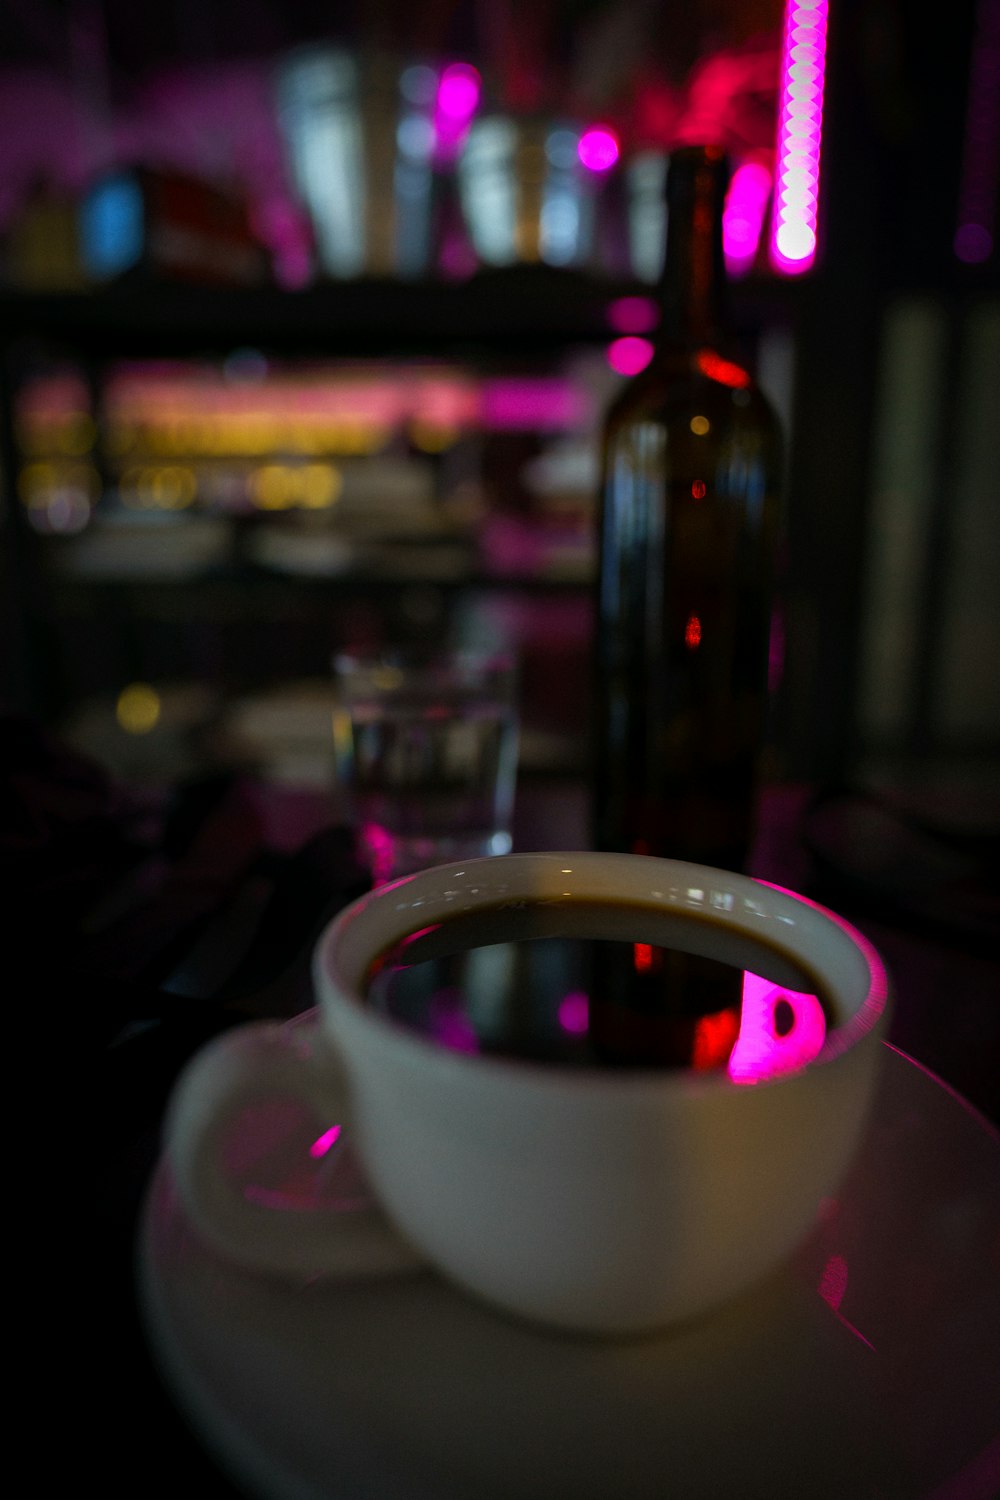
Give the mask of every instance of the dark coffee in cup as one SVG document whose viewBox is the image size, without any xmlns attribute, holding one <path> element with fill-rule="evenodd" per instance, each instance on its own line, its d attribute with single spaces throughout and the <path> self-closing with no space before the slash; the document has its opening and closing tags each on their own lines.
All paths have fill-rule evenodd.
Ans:
<svg viewBox="0 0 1000 1500">
<path fill-rule="evenodd" d="M 823 1045 L 832 1010 L 816 981 L 803 972 L 798 990 L 781 986 L 711 954 L 643 940 L 642 910 L 611 904 L 531 902 L 479 911 L 427 926 L 381 954 L 370 967 L 366 987 L 368 1002 L 382 1013 L 449 1049 L 572 1067 L 686 1068 L 701 1072 L 727 1068 L 740 1076 L 764 1077 L 812 1059 Z"/>
</svg>

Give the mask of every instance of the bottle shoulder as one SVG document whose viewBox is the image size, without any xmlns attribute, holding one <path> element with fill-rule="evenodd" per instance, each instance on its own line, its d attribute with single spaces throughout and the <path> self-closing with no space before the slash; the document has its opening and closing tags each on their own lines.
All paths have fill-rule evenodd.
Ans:
<svg viewBox="0 0 1000 1500">
<path fill-rule="evenodd" d="M 668 428 L 680 423 L 685 425 L 700 415 L 729 431 L 753 431 L 763 439 L 780 443 L 782 439 L 781 425 L 773 406 L 744 366 L 732 364 L 721 371 L 723 378 L 704 373 L 691 356 L 669 356 L 655 361 L 622 389 L 609 407 L 605 421 L 606 437 L 638 424 L 652 424 Z"/>
</svg>

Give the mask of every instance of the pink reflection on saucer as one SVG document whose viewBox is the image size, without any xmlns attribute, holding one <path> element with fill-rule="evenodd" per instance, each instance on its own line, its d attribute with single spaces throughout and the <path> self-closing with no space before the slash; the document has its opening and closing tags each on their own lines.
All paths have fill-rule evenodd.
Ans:
<svg viewBox="0 0 1000 1500">
<path fill-rule="evenodd" d="M 310 1146 L 308 1154 L 315 1159 L 319 1159 L 326 1155 L 336 1143 L 340 1136 L 342 1128 L 341 1124 L 335 1124 L 319 1136 Z"/>
<path fill-rule="evenodd" d="M 740 1031 L 728 1063 L 728 1072 L 734 1082 L 749 1083 L 801 1068 L 814 1059 L 822 1049 L 826 1038 L 827 1024 L 822 1006 L 816 995 L 787 989 L 747 971 L 744 975 Z"/>
<path fill-rule="evenodd" d="M 842 1255 L 832 1255 L 824 1266 L 818 1288 L 819 1293 L 823 1300 L 835 1311 L 839 1310 L 847 1286 L 848 1278 L 847 1262 Z"/>
<path fill-rule="evenodd" d="M 824 1266 L 817 1289 L 821 1298 L 829 1306 L 843 1326 L 863 1344 L 873 1352 L 877 1352 L 873 1343 L 852 1323 L 843 1314 L 840 1309 L 847 1288 L 849 1276 L 847 1261 L 842 1255 L 835 1254 L 828 1259 Z"/>
</svg>

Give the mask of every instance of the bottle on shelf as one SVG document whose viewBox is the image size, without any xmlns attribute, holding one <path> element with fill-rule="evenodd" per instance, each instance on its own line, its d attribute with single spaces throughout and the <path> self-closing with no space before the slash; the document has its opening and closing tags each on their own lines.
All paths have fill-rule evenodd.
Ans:
<svg viewBox="0 0 1000 1500">
<path fill-rule="evenodd" d="M 765 728 L 774 562 L 777 541 L 781 444 L 777 419 L 728 335 L 722 220 L 729 168 L 723 150 L 713 147 L 682 147 L 671 155 L 668 178 L 667 252 L 662 285 L 662 319 L 653 359 L 620 393 L 606 416 L 603 432 L 596 657 L 593 837 L 596 848 L 658 854 L 733 869 L 745 868 L 753 834 L 757 764 Z"/>
</svg>

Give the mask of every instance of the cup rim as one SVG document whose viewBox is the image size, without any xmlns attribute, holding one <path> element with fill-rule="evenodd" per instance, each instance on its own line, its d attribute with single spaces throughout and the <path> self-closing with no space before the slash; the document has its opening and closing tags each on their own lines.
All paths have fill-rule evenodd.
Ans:
<svg viewBox="0 0 1000 1500">
<path fill-rule="evenodd" d="M 651 1088 L 699 1093 L 750 1087 L 754 1092 L 784 1084 L 812 1070 L 829 1068 L 886 1025 L 892 995 L 885 965 L 871 942 L 843 917 L 809 898 L 767 880 L 655 856 L 584 851 L 546 851 L 492 856 L 462 862 L 460 875 L 452 862 L 408 875 L 368 892 L 335 915 L 313 948 L 313 984 L 322 1019 L 331 1013 L 395 1051 L 406 1053 L 444 1074 L 476 1075 L 544 1080 L 545 1086 L 575 1089 L 600 1087 L 628 1093 Z M 448 873 L 453 891 L 460 876 L 467 884 L 466 895 L 482 891 L 470 883 L 482 875 L 495 875 L 517 863 L 523 871 L 554 869 L 570 860 L 594 874 L 628 870 L 658 879 L 653 891 L 663 897 L 663 911 L 701 925 L 722 920 L 758 949 L 768 950 L 782 962 L 808 972 L 810 966 L 787 941 L 766 942 L 752 925 L 765 903 L 775 917 L 771 937 L 795 912 L 808 911 L 810 920 L 839 930 L 866 967 L 865 993 L 851 1011 L 829 1026 L 821 1051 L 800 1066 L 758 1078 L 734 1078 L 723 1068 L 703 1071 L 638 1066 L 625 1069 L 563 1068 L 534 1059 L 454 1051 L 365 1004 L 358 983 L 342 960 L 342 950 L 369 924 L 372 905 L 386 908 L 395 896 L 397 913 L 418 911 L 435 921 L 434 912 L 423 912 L 423 901 L 441 890 L 441 878 Z M 745 903 L 744 912 L 707 914 L 703 902 L 684 902 L 682 892 L 706 894 L 714 883 Z M 418 926 L 397 916 L 395 933 L 374 944 L 358 943 L 368 962 Z M 625 891 L 617 900 L 654 909 L 653 904 Z M 834 983 L 816 964 L 813 977 L 830 986 Z M 598 892 L 587 901 L 616 900 L 612 892 Z M 664 876 L 690 882 L 671 891 Z M 497 905 L 487 898 L 473 905 Z M 449 913 L 470 909 L 450 906 Z"/>
</svg>

